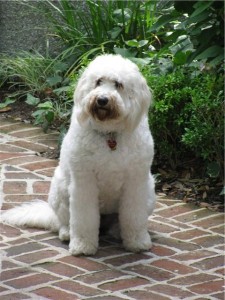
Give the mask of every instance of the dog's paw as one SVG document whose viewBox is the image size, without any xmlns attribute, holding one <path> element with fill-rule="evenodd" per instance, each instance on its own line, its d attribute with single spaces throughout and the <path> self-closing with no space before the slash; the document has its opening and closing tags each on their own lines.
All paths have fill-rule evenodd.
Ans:
<svg viewBox="0 0 225 300">
<path fill-rule="evenodd" d="M 151 239 L 149 233 L 147 232 L 142 234 L 141 234 L 133 238 L 129 239 L 123 241 L 124 247 L 129 251 L 134 252 L 138 252 L 147 251 L 151 249 L 152 245 Z"/>
<path fill-rule="evenodd" d="M 97 249 L 98 245 L 96 245 L 93 243 L 84 239 L 76 238 L 75 238 L 71 240 L 69 246 L 69 251 L 72 255 L 76 256 L 83 255 L 94 255 L 97 251 Z"/>
<path fill-rule="evenodd" d="M 69 229 L 67 226 L 64 226 L 60 228 L 59 233 L 59 239 L 62 241 L 68 241 L 70 240 L 70 236 Z"/>
</svg>

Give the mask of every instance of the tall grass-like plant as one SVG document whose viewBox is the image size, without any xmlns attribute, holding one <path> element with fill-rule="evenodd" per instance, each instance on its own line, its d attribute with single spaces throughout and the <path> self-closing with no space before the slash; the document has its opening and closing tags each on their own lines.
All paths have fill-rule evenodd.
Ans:
<svg viewBox="0 0 225 300">
<path fill-rule="evenodd" d="M 65 51 L 60 55 L 64 60 L 69 58 L 72 63 L 70 71 L 79 68 L 81 63 L 85 57 L 92 57 L 100 53 L 119 53 L 125 56 L 136 57 L 141 57 L 144 49 L 147 49 L 155 40 L 154 35 L 148 30 L 153 25 L 156 8 L 156 1 L 117 1 L 111 0 L 105 1 L 95 0 L 87 0 L 81 3 L 76 1 L 62 0 L 57 3 L 49 0 L 43 2 L 43 8 L 47 18 L 52 26 L 54 34 L 59 37 L 65 46 Z"/>
<path fill-rule="evenodd" d="M 7 82 L 11 89 L 15 88 L 17 89 L 16 94 L 20 97 L 29 93 L 35 94 L 39 94 L 45 91 L 48 86 L 47 78 L 54 73 L 53 68 L 54 70 L 53 60 L 45 57 L 39 53 L 21 52 L 16 57 L 4 56 L 0 59 L 2 83 L 3 84 Z"/>
</svg>

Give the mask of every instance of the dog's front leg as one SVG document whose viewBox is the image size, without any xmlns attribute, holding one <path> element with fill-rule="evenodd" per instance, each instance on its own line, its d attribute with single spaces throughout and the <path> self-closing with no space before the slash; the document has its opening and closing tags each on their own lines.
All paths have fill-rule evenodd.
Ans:
<svg viewBox="0 0 225 300">
<path fill-rule="evenodd" d="M 133 174 L 129 174 L 126 181 L 124 188 L 124 192 L 123 196 L 121 200 L 119 211 L 119 218 L 121 230 L 121 235 L 123 242 L 125 248 L 130 251 L 135 252 L 145 251 L 150 249 L 152 245 L 150 236 L 147 230 L 148 210 L 147 206 L 149 194 L 149 185 L 146 176 L 142 176 L 133 172 Z"/>
<path fill-rule="evenodd" d="M 100 218 L 98 198 L 98 191 L 96 182 L 93 174 L 81 173 L 79 171 L 79 175 L 73 174 L 71 179 L 70 194 L 70 239 L 69 250 L 72 255 L 92 255 L 96 253 L 98 246 L 98 236 L 99 232 Z"/>
</svg>

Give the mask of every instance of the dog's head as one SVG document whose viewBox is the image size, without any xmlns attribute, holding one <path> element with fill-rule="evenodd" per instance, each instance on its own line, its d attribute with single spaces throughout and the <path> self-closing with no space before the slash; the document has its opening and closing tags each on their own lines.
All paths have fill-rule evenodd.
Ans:
<svg viewBox="0 0 225 300">
<path fill-rule="evenodd" d="M 82 75 L 77 85 L 74 95 L 76 117 L 80 124 L 89 124 L 93 127 L 103 130 L 134 129 L 139 123 L 143 115 L 147 114 L 151 99 L 151 94 L 149 89 L 145 80 L 139 71 L 137 66 L 129 60 L 125 59 L 118 55 L 102 55 L 92 61 Z"/>
</svg>

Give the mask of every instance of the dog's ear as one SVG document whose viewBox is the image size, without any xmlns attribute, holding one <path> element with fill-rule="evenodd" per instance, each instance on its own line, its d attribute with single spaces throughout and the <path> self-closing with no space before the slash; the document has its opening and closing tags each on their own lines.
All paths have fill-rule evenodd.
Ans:
<svg viewBox="0 0 225 300">
<path fill-rule="evenodd" d="M 143 116 L 147 116 L 148 114 L 149 108 L 152 103 L 152 94 L 150 88 L 149 88 L 145 79 L 139 71 L 138 70 L 138 74 L 136 74 L 133 84 L 133 86 L 131 94 L 129 97 L 131 99 L 131 103 L 130 112 L 127 119 L 128 123 L 128 127 L 132 130 L 137 127 L 141 120 Z"/>
<path fill-rule="evenodd" d="M 88 115 L 85 111 L 84 106 L 83 108 L 82 101 L 85 96 L 86 96 L 88 87 L 87 86 L 88 81 L 86 80 L 87 74 L 87 70 L 85 70 L 82 74 L 79 80 L 75 89 L 73 97 L 74 103 L 74 110 L 76 113 L 76 117 L 79 123 L 82 123 L 86 121 L 88 117 Z"/>
</svg>

